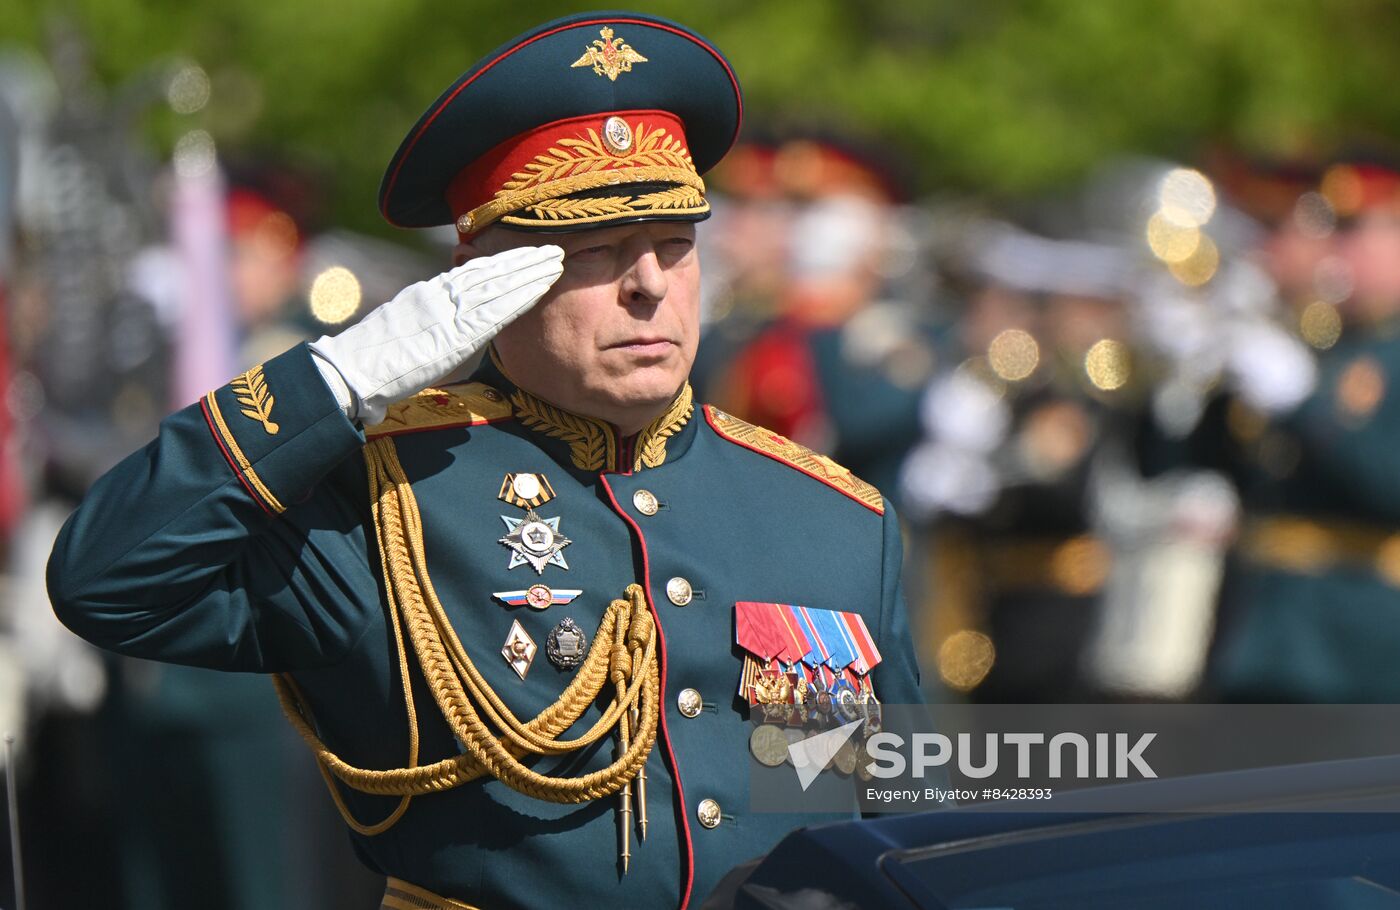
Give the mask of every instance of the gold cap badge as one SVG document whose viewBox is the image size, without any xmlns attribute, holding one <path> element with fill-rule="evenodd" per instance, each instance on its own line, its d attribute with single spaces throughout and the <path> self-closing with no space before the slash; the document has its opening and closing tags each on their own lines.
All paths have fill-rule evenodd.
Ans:
<svg viewBox="0 0 1400 910">
<path fill-rule="evenodd" d="M 634 63 L 647 62 L 647 58 L 638 53 L 620 38 L 615 38 L 612 28 L 605 26 L 600 29 L 601 39 L 595 39 L 580 58 L 571 64 L 571 68 L 590 66 L 595 74 L 608 77 L 610 81 L 615 81 L 620 73 L 630 72 Z"/>
</svg>

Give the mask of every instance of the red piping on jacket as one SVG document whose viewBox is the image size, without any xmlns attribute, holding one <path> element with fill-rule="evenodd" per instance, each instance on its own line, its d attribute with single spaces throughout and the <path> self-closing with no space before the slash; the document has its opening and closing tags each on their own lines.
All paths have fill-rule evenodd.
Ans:
<svg viewBox="0 0 1400 910">
<path fill-rule="evenodd" d="M 212 435 L 233 472 L 249 495 L 260 507 L 265 513 L 270 515 L 274 514 L 264 501 L 256 494 L 246 478 L 235 462 L 222 438 L 216 429 L 207 406 L 206 398 L 200 397 L 200 404 L 201 410 Z"/>
<path fill-rule="evenodd" d="M 721 430 L 712 419 L 712 405 L 703 405 L 702 409 L 707 423 L 716 434 L 727 441 L 754 452 L 802 473 L 838 492 L 879 515 L 884 515 L 884 510 L 873 506 L 827 480 L 795 464 L 733 437 Z"/>
</svg>

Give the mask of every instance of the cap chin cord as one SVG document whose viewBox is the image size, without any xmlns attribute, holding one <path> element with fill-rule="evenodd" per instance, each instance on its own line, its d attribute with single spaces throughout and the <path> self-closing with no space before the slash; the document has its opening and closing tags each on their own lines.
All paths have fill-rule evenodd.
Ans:
<svg viewBox="0 0 1400 910">
<path fill-rule="evenodd" d="M 407 716 L 409 751 L 406 767 L 386 770 L 359 769 L 334 754 L 316 734 L 309 705 L 290 673 L 272 678 L 286 716 L 315 754 L 318 767 L 347 826 L 367 837 L 386 831 L 400 819 L 414 796 L 450 789 L 489 774 L 515 791 L 553 803 L 580 803 L 623 792 L 622 814 L 630 814 L 630 783 L 641 775 L 656 738 L 659 718 L 659 674 L 654 623 L 641 586 L 633 584 L 607 608 L 583 663 L 558 700 L 525 724 L 515 716 L 472 663 L 436 595 L 427 572 L 420 513 L 411 485 L 400 463 L 392 437 L 380 437 L 363 449 L 389 615 L 399 661 L 399 673 Z M 466 752 L 420 767 L 417 717 L 403 628 L 440 712 Z M 521 759 L 574 752 L 616 731 L 618 757 L 605 768 L 577 777 L 556 777 L 532 771 Z M 352 816 L 335 780 L 361 793 L 403 797 L 391 814 L 375 824 L 362 824 Z M 574 739 L 559 739 L 611 683 L 613 699 L 587 732 Z"/>
</svg>

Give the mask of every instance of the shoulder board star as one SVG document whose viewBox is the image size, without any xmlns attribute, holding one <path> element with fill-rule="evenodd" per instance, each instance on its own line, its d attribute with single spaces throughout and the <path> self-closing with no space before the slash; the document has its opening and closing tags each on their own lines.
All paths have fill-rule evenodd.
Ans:
<svg viewBox="0 0 1400 910">
<path fill-rule="evenodd" d="M 500 392 L 485 383 L 472 382 L 426 389 L 390 407 L 383 421 L 365 430 L 367 438 L 454 427 L 482 425 L 512 418 L 511 404 Z"/>
<path fill-rule="evenodd" d="M 785 464 L 835 489 L 878 514 L 884 514 L 883 496 L 876 487 L 858 478 L 847 469 L 826 456 L 815 452 L 777 433 L 749 423 L 707 404 L 704 411 L 708 424 L 723 438 Z"/>
</svg>

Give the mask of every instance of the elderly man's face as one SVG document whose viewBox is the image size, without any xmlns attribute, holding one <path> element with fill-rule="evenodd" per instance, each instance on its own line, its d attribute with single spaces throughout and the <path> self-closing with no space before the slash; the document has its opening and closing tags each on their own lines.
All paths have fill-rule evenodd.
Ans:
<svg viewBox="0 0 1400 910">
<path fill-rule="evenodd" d="M 686 380 L 695 357 L 699 333 L 699 266 L 694 223 L 649 222 L 557 235 L 488 230 L 470 245 L 469 252 L 488 255 L 514 246 L 556 244 L 565 249 L 564 273 L 538 304 L 497 335 L 496 346 L 508 373 L 523 387 L 567 409 L 614 423 L 624 434 L 639 431 L 668 405 Z"/>
</svg>

